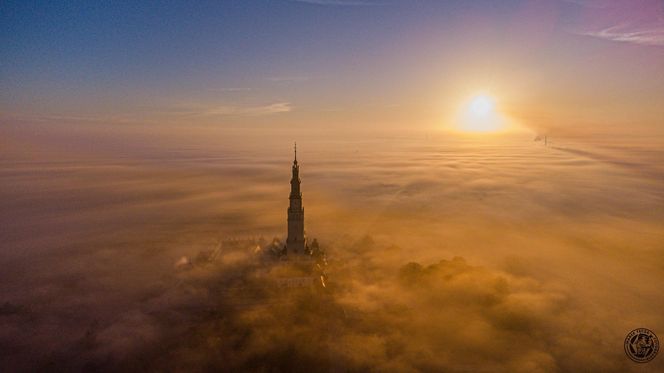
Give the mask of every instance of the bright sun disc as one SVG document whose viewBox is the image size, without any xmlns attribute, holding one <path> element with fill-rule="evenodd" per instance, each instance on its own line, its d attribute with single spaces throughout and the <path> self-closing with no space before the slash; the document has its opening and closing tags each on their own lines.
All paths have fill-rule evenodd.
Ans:
<svg viewBox="0 0 664 373">
<path fill-rule="evenodd" d="M 462 131 L 469 132 L 496 132 L 503 128 L 503 121 L 501 115 L 497 112 L 494 98 L 485 94 L 481 94 L 473 97 L 463 107 L 459 120 L 459 127 Z"/>
<path fill-rule="evenodd" d="M 484 95 L 480 95 L 473 98 L 470 103 L 468 109 L 473 115 L 480 116 L 485 116 L 491 114 L 493 111 L 495 106 L 494 101 L 491 97 Z"/>
</svg>

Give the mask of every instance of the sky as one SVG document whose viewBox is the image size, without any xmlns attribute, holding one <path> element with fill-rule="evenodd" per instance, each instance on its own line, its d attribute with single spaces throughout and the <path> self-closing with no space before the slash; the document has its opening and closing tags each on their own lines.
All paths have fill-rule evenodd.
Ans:
<svg viewBox="0 0 664 373">
<path fill-rule="evenodd" d="M 378 131 L 436 131 L 454 127 L 460 107 L 475 94 L 487 92 L 496 100 L 497 108 L 513 127 L 561 135 L 620 133 L 624 135 L 650 136 L 662 133 L 664 78 L 661 70 L 664 59 L 664 5 L 658 0 L 620 1 L 400 1 L 392 0 L 318 1 L 266 1 L 180 2 L 66 2 L 5 1 L 1 6 L 0 109 L 4 123 L 37 122 L 55 125 L 82 125 L 94 128 L 117 125 L 242 127 L 268 126 L 267 130 L 299 127 L 311 132 L 327 128 Z"/>
</svg>

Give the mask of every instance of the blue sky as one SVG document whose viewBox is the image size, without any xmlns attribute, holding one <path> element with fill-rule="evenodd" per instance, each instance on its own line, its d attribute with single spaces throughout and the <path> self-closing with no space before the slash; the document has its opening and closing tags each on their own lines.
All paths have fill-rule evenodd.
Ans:
<svg viewBox="0 0 664 373">
<path fill-rule="evenodd" d="M 555 122 L 576 120 L 581 124 L 606 120 L 598 116 L 604 106 L 625 103 L 612 117 L 638 112 L 650 126 L 661 113 L 654 104 L 661 100 L 664 30 L 662 2 L 646 0 L 633 2 L 591 0 L 557 1 L 406 1 L 277 0 L 271 1 L 50 2 L 30 1 L 4 1 L 0 7 L 0 35 L 2 43 L 0 58 L 0 111 L 6 117 L 98 118 L 111 121 L 121 118 L 126 121 L 177 120 L 195 111 L 221 125 L 231 117 L 277 114 L 275 121 L 293 123 L 312 120 L 311 115 L 333 112 L 331 120 L 373 123 L 414 118 L 418 125 L 435 126 L 435 121 L 445 121 L 437 110 L 450 112 L 467 93 L 488 88 L 498 93 L 506 107 L 523 121 Z M 538 97 L 543 112 L 528 113 L 534 102 L 527 97 Z M 575 115 L 594 106 L 590 113 Z"/>
</svg>

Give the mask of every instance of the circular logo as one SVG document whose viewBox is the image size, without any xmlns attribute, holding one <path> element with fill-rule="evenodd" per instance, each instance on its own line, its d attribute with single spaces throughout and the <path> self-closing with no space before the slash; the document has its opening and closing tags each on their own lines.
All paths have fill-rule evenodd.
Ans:
<svg viewBox="0 0 664 373">
<path fill-rule="evenodd" d="M 625 352 L 628 357 L 635 362 L 640 363 L 645 363 L 651 361 L 657 354 L 659 350 L 659 342 L 657 337 L 651 330 L 643 328 L 639 328 L 630 332 L 625 338 L 624 345 Z"/>
</svg>

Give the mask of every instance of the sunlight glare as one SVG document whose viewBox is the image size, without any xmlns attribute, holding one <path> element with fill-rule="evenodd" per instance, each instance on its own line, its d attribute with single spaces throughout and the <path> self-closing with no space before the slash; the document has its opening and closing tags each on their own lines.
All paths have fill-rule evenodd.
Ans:
<svg viewBox="0 0 664 373">
<path fill-rule="evenodd" d="M 470 103 L 468 108 L 471 113 L 475 116 L 482 117 L 486 116 L 492 113 L 494 109 L 495 104 L 493 99 L 489 96 L 483 95 L 478 95 L 472 99 Z"/>
<path fill-rule="evenodd" d="M 485 94 L 477 94 L 470 99 L 463 107 L 459 120 L 459 129 L 465 132 L 482 132 L 480 133 L 496 132 L 502 129 L 503 125 L 501 116 L 496 109 L 496 101 L 492 96 Z"/>
</svg>

